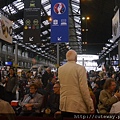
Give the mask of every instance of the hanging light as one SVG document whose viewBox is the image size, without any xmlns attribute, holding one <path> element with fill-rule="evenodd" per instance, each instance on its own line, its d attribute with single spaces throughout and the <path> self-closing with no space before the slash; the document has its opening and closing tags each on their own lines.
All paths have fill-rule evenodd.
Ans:
<svg viewBox="0 0 120 120">
<path fill-rule="evenodd" d="M 106 47 L 110 47 L 112 45 L 110 44 L 107 43 L 106 45 L 105 43 Z"/>
<path fill-rule="evenodd" d="M 108 39 L 108 42 L 113 43 L 115 42 L 111 39 Z"/>
</svg>

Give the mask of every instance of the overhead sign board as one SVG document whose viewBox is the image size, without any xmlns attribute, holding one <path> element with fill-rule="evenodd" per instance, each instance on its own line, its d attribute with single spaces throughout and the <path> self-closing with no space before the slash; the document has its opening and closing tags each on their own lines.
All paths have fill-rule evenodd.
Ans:
<svg viewBox="0 0 120 120">
<path fill-rule="evenodd" d="M 69 36 L 69 32 L 68 32 L 69 30 L 68 23 L 69 25 L 68 20 L 69 16 L 68 11 L 68 0 L 52 0 L 51 3 L 51 15 L 52 19 L 51 26 L 51 43 L 55 43 L 59 42 L 63 43 L 61 42 L 68 42 Z"/>
<path fill-rule="evenodd" d="M 40 7 L 41 3 L 40 5 L 40 0 L 24 0 L 24 32 L 23 30 L 24 42 L 27 43 L 39 43 L 40 41 L 40 25 L 41 23 L 40 24 L 41 20 L 40 21 L 41 16 Z"/>
<path fill-rule="evenodd" d="M 120 15 L 119 11 L 119 9 L 114 16 L 112 20 L 112 29 L 113 41 L 115 41 L 120 35 L 120 18 L 118 17 L 120 17 L 119 13 Z"/>
<path fill-rule="evenodd" d="M 1 39 L 9 43 L 12 43 L 12 23 L 14 23 L 0 13 L 0 39 Z"/>
</svg>

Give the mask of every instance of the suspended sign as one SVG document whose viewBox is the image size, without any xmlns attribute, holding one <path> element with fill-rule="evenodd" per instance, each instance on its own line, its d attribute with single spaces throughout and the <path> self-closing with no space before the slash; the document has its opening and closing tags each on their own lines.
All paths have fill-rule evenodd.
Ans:
<svg viewBox="0 0 120 120">
<path fill-rule="evenodd" d="M 69 19 L 68 14 L 68 0 L 51 0 L 51 15 L 52 19 L 51 28 L 51 43 L 64 42 L 68 42 L 69 36 L 68 38 L 69 34 L 68 29 L 69 31 L 68 22 L 68 17 Z"/>
<path fill-rule="evenodd" d="M 40 11 L 40 7 L 41 3 L 40 5 L 40 0 L 24 0 L 24 26 L 23 37 L 24 35 L 23 39 L 25 43 L 39 43 L 40 41 L 40 23 L 41 19 L 40 21 L 41 17 Z"/>
<path fill-rule="evenodd" d="M 119 16 L 120 18 L 119 11 L 120 10 L 118 10 L 112 20 L 112 29 L 113 41 L 115 41 L 120 35 L 120 24 L 119 26 L 120 22 L 120 20 Z"/>
<path fill-rule="evenodd" d="M 9 43 L 12 43 L 12 21 L 11 21 L 0 13 L 0 39 L 1 39 Z"/>
</svg>

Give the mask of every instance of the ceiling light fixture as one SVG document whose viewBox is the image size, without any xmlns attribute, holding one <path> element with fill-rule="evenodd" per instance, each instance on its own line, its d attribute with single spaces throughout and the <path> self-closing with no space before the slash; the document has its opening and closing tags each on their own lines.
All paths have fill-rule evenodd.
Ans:
<svg viewBox="0 0 120 120">
<path fill-rule="evenodd" d="M 113 43 L 115 42 L 111 39 L 108 39 L 108 42 Z"/>
<path fill-rule="evenodd" d="M 108 47 L 110 47 L 112 45 L 110 44 L 104 44 Z"/>
</svg>

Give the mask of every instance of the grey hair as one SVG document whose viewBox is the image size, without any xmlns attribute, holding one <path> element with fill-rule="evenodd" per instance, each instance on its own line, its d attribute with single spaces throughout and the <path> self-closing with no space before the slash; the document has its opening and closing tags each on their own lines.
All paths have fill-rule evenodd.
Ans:
<svg viewBox="0 0 120 120">
<path fill-rule="evenodd" d="M 72 50 L 70 50 L 66 53 L 66 57 L 67 61 L 76 61 L 77 63 L 77 55 L 76 51 L 75 51 L 71 49 Z"/>
</svg>

